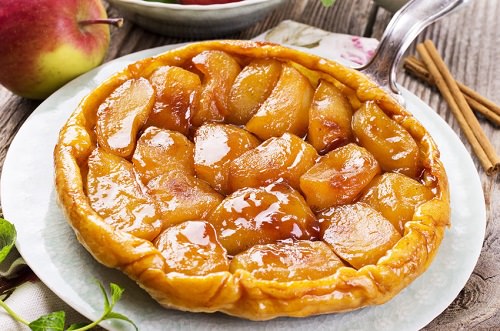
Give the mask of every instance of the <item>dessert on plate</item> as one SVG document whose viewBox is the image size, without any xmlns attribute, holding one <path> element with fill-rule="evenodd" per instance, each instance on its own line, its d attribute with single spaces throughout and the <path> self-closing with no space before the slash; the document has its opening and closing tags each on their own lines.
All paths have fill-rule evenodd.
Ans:
<svg viewBox="0 0 500 331">
<path fill-rule="evenodd" d="M 54 154 L 57 193 L 63 210 L 79 241 L 101 264 L 123 271 L 164 307 L 196 312 L 221 312 L 255 321 L 283 316 L 299 317 L 352 310 L 388 301 L 426 270 L 434 258 L 450 220 L 448 181 L 436 145 L 424 127 L 394 99 L 360 73 L 337 63 L 275 44 L 249 41 L 208 41 L 190 44 L 134 63 L 108 79 L 85 97 L 61 130 Z"/>
</svg>

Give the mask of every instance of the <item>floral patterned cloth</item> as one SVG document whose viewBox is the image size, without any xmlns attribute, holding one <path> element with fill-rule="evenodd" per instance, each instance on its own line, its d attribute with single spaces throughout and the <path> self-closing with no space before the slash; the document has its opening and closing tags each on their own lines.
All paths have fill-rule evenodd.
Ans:
<svg viewBox="0 0 500 331">
<path fill-rule="evenodd" d="M 364 64 L 370 60 L 374 53 L 378 44 L 378 40 L 373 38 L 366 38 L 350 35 L 334 33 L 293 21 L 285 20 L 274 28 L 262 34 L 254 39 L 259 40 L 268 41 L 303 48 L 307 48 L 308 51 L 323 57 L 327 57 L 343 63 L 353 63 L 359 65 Z"/>
</svg>

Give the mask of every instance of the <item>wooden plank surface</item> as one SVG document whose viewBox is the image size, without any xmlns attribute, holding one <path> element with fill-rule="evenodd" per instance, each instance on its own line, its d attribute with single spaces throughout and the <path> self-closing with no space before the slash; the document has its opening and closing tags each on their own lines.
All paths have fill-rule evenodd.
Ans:
<svg viewBox="0 0 500 331">
<path fill-rule="evenodd" d="M 485 96 L 500 104 L 500 19 L 500 0 L 475 0 L 470 3 L 469 7 L 452 14 L 425 30 L 417 40 L 432 39 L 438 48 L 456 78 Z M 424 330 L 500 330 L 500 232 L 500 177 L 488 177 L 482 170 L 476 158 L 473 157 L 480 176 L 484 192 L 488 218 L 486 235 L 481 255 L 473 274 L 465 287 L 453 303 Z M 225 37 L 235 39 L 246 39 L 251 38 L 276 25 L 284 19 L 290 19 L 334 32 L 380 37 L 392 15 L 383 9 L 377 7 L 369 0 L 340 0 L 331 8 L 324 8 L 318 0 L 291 0 L 257 24 L 243 31 Z M 6 153 L 12 139 L 24 121 L 39 104 L 39 102 L 19 98 L 0 86 L 0 173 Z M 130 22 L 126 21 L 123 27 L 112 31 L 112 41 L 105 62 L 130 53 L 149 48 L 173 43 L 184 42 L 189 40 L 162 36 L 146 31 Z M 398 77 L 398 81 L 437 111 L 440 116 L 445 119 L 462 140 L 470 152 L 470 147 L 461 133 L 460 128 L 437 91 L 423 84 L 400 70 Z M 479 122 L 500 153 L 500 130 L 481 118 Z M 117 17 L 121 14 L 115 8 L 108 6 L 108 15 Z M 415 54 L 414 43 L 407 52 Z M 375 22 L 371 20 L 371 13 L 376 13 Z"/>
</svg>

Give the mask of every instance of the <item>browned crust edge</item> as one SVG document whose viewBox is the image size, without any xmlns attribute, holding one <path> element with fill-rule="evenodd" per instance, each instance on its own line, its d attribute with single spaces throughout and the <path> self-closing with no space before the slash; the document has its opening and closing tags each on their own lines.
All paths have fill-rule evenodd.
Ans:
<svg viewBox="0 0 500 331">
<path fill-rule="evenodd" d="M 424 127 L 405 110 L 395 100 L 357 71 L 345 67 L 335 62 L 270 43 L 242 41 L 209 41 L 191 44 L 154 57 L 139 61 L 111 77 L 85 98 L 62 129 L 54 152 L 55 182 L 60 204 L 79 241 L 101 263 L 109 267 L 120 269 L 133 279 L 163 306 L 184 310 L 207 312 L 222 311 L 229 314 L 254 320 L 264 320 L 282 316 L 294 316 L 298 317 L 357 309 L 364 306 L 380 304 L 392 298 L 428 268 L 436 253 L 450 219 L 448 182 L 436 145 Z M 85 160 L 95 146 L 93 135 L 87 128 L 92 126 L 89 115 L 108 94 L 126 80 L 152 71 L 162 65 L 180 65 L 203 50 L 222 50 L 233 54 L 254 57 L 272 57 L 297 63 L 305 67 L 334 77 L 337 81 L 354 90 L 361 102 L 373 100 L 390 116 L 408 130 L 420 146 L 424 170 L 424 178 L 428 178 L 436 193 L 435 198 L 419 206 L 412 220 L 406 224 L 403 238 L 375 265 L 366 266 L 358 270 L 343 266 L 333 275 L 318 280 L 285 282 L 269 281 L 254 278 L 250 273 L 240 270 L 234 273 L 222 272 L 202 277 L 187 276 L 176 273 L 165 273 L 165 259 L 150 242 L 113 229 L 103 221 L 91 207 L 84 191 L 79 164 Z"/>
</svg>

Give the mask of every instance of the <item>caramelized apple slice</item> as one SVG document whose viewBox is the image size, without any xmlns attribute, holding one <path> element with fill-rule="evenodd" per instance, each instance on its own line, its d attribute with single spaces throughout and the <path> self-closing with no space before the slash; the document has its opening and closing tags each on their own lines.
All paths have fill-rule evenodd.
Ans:
<svg viewBox="0 0 500 331">
<path fill-rule="evenodd" d="M 197 176 L 207 182 L 216 190 L 221 193 L 225 194 L 229 193 L 228 182 L 230 162 L 248 150 L 255 148 L 259 145 L 260 141 L 247 131 L 232 125 L 222 124 L 208 123 L 197 129 L 194 139 L 195 143 L 195 147 L 194 164 Z"/>
<path fill-rule="evenodd" d="M 194 147 L 193 143 L 180 133 L 173 131 L 161 129 L 154 127 L 148 127 L 137 141 L 137 146 L 132 158 L 132 162 L 140 177 L 142 182 L 146 184 L 152 179 L 160 174 L 179 169 L 191 175 L 194 175 Z"/>
<path fill-rule="evenodd" d="M 192 125 L 199 126 L 208 121 L 222 122 L 229 112 L 228 103 L 228 96 L 233 83 L 241 69 L 237 61 L 230 55 L 222 51 L 217 51 L 212 50 L 202 52 L 194 57 L 192 61 L 196 69 L 204 74 L 200 96 L 194 100 L 193 104 Z"/>
<path fill-rule="evenodd" d="M 347 143 L 352 141 L 351 121 L 353 112 L 351 105 L 348 100 L 339 89 L 332 84 L 322 80 L 316 89 L 309 112 L 309 122 L 307 140 L 315 147 L 317 151 L 323 154 Z"/>
<path fill-rule="evenodd" d="M 208 220 L 215 228 L 221 242 L 230 255 L 235 255 L 257 244 L 275 243 L 279 240 L 290 238 L 311 240 L 317 238 L 318 230 L 318 224 L 314 215 L 300 194 L 285 183 L 274 183 L 265 187 L 255 188 L 248 188 L 237 191 L 225 198 L 223 202 L 211 213 Z"/>
<path fill-rule="evenodd" d="M 97 147 L 88 158 L 88 169 L 86 185 L 87 194 L 92 207 L 105 221 L 117 230 L 128 232 L 136 236 L 144 239 L 151 240 L 157 236 L 161 228 L 161 224 L 152 200 L 143 192 L 139 183 L 135 180 L 136 176 L 132 164 L 126 160 L 120 157 L 107 152 Z"/>
<path fill-rule="evenodd" d="M 401 236 L 391 223 L 379 213 L 366 204 L 358 202 L 352 205 L 345 205 L 328 209 L 318 215 L 320 222 L 322 240 L 331 246 L 336 254 L 355 268 L 359 269 L 365 265 L 374 264 L 390 249 L 394 246 Z"/>
<path fill-rule="evenodd" d="M 246 66 L 242 70 L 237 77 L 231 89 L 229 97 L 229 111 L 227 118 L 230 123 L 242 125 L 249 121 L 251 117 L 255 114 L 264 101 L 268 98 L 277 82 L 281 72 L 282 63 L 273 59 L 255 59 Z"/>
<path fill-rule="evenodd" d="M 318 155 L 316 151 L 312 146 L 293 134 L 286 133 L 278 138 L 274 137 L 267 140 L 256 148 L 246 152 L 232 162 L 230 166 L 229 177 L 229 182 L 230 188 L 234 191 L 241 188 L 263 186 L 282 178 L 290 184 L 293 188 L 298 189 L 300 176 L 313 166 Z"/>
<path fill-rule="evenodd" d="M 203 276 L 214 272 L 229 271 L 229 264 L 226 251 L 221 245 L 218 240 L 213 226 L 204 221 L 187 221 L 167 229 L 163 232 L 155 239 L 154 244 L 164 257 L 170 272 L 177 272 L 192 276 Z"/>
<path fill-rule="evenodd" d="M 371 182 L 370 186 L 362 196 L 360 201 L 367 203 L 373 208 L 378 211 L 391 222 L 396 229 L 402 234 L 404 230 L 404 224 L 408 221 L 412 220 L 415 208 L 422 203 L 433 198 L 433 194 L 430 189 L 413 179 L 401 174 L 393 173 L 386 173 Z"/>
<path fill-rule="evenodd" d="M 332 151 L 321 157 L 317 163 L 301 176 L 300 181 L 300 188 L 304 194 L 308 203 L 314 211 L 334 206 L 353 202 L 361 192 L 381 170 L 376 159 L 364 148 L 352 143 Z"/>
<path fill-rule="evenodd" d="M 287 131 L 301 137 L 307 133 L 308 121 L 308 114 L 314 92 L 309 80 L 297 70 L 288 64 L 284 64 L 280 77 L 275 87 L 269 96 L 256 113 L 246 124 L 246 128 L 263 140 L 273 137 L 278 137 L 282 135 Z"/>
<path fill-rule="evenodd" d="M 162 66 L 154 71 L 149 79 L 156 92 L 156 100 L 152 112 L 147 121 L 146 126 L 154 126 L 165 129 L 177 131 L 185 135 L 189 133 L 191 110 L 191 100 L 195 92 L 200 88 L 201 84 L 199 76 L 191 72 L 178 67 L 166 66 Z"/>
<path fill-rule="evenodd" d="M 131 79 L 125 82 L 115 90 L 111 94 L 99 107 L 97 111 L 97 123 L 96 127 L 98 144 L 107 151 L 119 156 L 126 157 L 130 156 L 133 151 L 135 146 L 136 134 L 145 123 L 152 109 L 155 99 L 154 90 L 149 81 L 143 78 Z"/>
<path fill-rule="evenodd" d="M 181 170 L 173 170 L 166 173 L 162 174 L 152 179 L 147 186 L 148 192 L 157 205 L 163 221 L 163 230 L 165 228 L 188 220 L 205 219 L 210 212 L 222 201 L 223 197 L 212 189 L 207 183 L 193 176 L 187 174 Z"/>
<path fill-rule="evenodd" d="M 373 102 L 368 102 L 353 115 L 352 129 L 360 144 L 373 154 L 380 164 L 383 170 L 402 173 L 413 178 L 417 177 L 419 170 L 418 158 L 419 156 L 419 149 L 415 141 L 412 137 L 404 128 L 389 117 Z"/>
<path fill-rule="evenodd" d="M 321 241 L 308 241 L 302 240 L 295 242 L 281 242 L 273 244 L 261 245 L 257 245 L 235 256 L 230 265 L 230 271 L 234 272 L 239 269 L 249 271 L 254 277 L 267 280 L 285 281 L 300 280 L 313 280 L 333 275 L 338 268 L 345 265 L 335 254 L 328 245 Z"/>
</svg>

